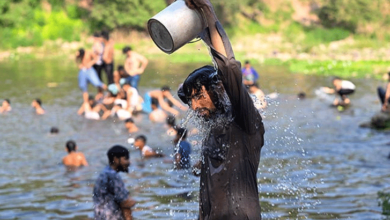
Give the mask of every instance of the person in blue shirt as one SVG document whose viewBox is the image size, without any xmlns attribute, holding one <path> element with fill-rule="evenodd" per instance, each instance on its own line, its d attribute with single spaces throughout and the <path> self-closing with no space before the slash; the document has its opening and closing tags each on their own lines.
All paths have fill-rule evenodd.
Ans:
<svg viewBox="0 0 390 220">
<path fill-rule="evenodd" d="M 135 205 L 135 201 L 130 197 L 129 192 L 125 187 L 124 183 L 119 174 L 119 172 L 128 172 L 128 168 L 130 165 L 129 151 L 124 147 L 119 145 L 114 145 L 107 153 L 109 163 L 100 174 L 95 183 L 93 191 L 94 213 L 94 220 L 131 220 L 132 218 L 131 208 Z"/>
<path fill-rule="evenodd" d="M 176 136 L 174 140 L 175 148 L 174 161 L 175 169 L 188 169 L 191 167 L 190 158 L 191 151 L 191 147 L 190 143 L 186 141 L 187 134 L 187 130 L 183 128 L 179 128 L 178 127 Z"/>
<path fill-rule="evenodd" d="M 246 59 L 244 68 L 242 68 L 243 82 L 244 85 L 251 85 L 255 83 L 259 77 L 259 76 L 255 69 L 253 68 L 248 60 L 247 61 Z"/>
</svg>

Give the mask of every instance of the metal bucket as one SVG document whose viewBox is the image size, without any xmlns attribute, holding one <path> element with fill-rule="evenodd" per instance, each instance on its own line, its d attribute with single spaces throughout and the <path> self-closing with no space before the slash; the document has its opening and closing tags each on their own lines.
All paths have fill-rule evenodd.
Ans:
<svg viewBox="0 0 390 220">
<path fill-rule="evenodd" d="M 172 53 L 190 41 L 198 36 L 205 28 L 205 24 L 202 16 L 200 12 L 196 10 L 189 9 L 186 5 L 184 0 L 177 0 L 166 8 L 153 17 L 148 21 L 148 30 L 151 37 L 156 45 L 164 52 L 168 54 Z"/>
</svg>

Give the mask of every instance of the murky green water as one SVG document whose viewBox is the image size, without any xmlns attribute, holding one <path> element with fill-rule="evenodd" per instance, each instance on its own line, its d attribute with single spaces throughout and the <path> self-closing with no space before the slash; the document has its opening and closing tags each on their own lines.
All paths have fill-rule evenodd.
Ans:
<svg viewBox="0 0 390 220">
<path fill-rule="evenodd" d="M 352 80 L 359 87 L 352 97 L 353 106 L 342 113 L 330 107 L 330 102 L 315 95 L 314 90 L 324 85 L 330 85 L 330 78 L 292 74 L 280 67 L 257 68 L 261 74 L 260 83 L 266 93 L 279 92 L 279 97 L 271 102 L 265 113 L 266 141 L 262 153 L 258 176 L 263 219 L 383 219 L 377 199 L 377 191 L 390 191 L 390 162 L 387 158 L 389 151 L 390 134 L 359 128 L 360 123 L 368 120 L 380 108 L 375 93 L 376 86 L 384 83 L 366 79 Z M 66 61 L 22 61 L 0 63 L 0 99 L 9 98 L 14 110 L 7 114 L 0 115 L 0 219 L 93 219 L 92 204 L 92 190 L 95 179 L 107 162 L 105 153 L 114 143 L 129 146 L 126 141 L 128 137 L 122 122 L 112 119 L 104 121 L 89 121 L 77 115 L 76 111 L 81 103 L 81 94 L 77 86 L 77 72 L 74 63 Z M 134 213 L 135 219 L 197 219 L 197 201 L 199 180 L 185 172 L 171 171 L 172 165 L 161 159 L 141 160 L 139 153 L 131 149 L 132 166 L 130 174 L 121 174 L 137 203 Z M 141 80 L 141 94 L 150 89 L 168 84 L 175 90 L 189 72 L 202 64 L 183 65 L 152 61 Z M 146 136 L 151 147 L 161 150 L 169 156 L 172 152 L 171 137 L 166 136 L 164 126 L 149 123 L 146 115 L 140 115 L 134 119 Z M 66 155 L 64 143 L 73 138 L 91 165 L 76 172 L 66 172 L 60 161 Z M 45 116 L 36 116 L 30 106 L 31 100 L 40 97 L 47 112 Z M 296 100 L 296 94 L 301 91 L 307 92 L 308 96 L 306 100 Z M 57 135 L 49 135 L 50 126 L 58 126 L 61 132 Z M 194 146 L 194 158 L 199 155 L 199 146 Z M 49 83 L 57 83 L 57 87 L 49 87 Z"/>
</svg>

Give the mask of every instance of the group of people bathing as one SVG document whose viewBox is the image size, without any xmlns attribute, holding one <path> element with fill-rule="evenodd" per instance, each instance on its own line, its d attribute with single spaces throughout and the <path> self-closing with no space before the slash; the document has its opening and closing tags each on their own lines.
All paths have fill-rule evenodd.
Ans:
<svg viewBox="0 0 390 220">
<path fill-rule="evenodd" d="M 37 98 L 32 101 L 31 106 L 32 107 L 34 108 L 34 112 L 38 115 L 42 115 L 45 114 L 45 111 L 42 106 L 42 102 L 41 99 Z M 7 99 L 4 99 L 1 106 L 0 107 L 0 114 L 2 113 L 6 113 L 11 111 L 12 110 L 11 103 L 10 99 L 6 98 Z"/>
</svg>

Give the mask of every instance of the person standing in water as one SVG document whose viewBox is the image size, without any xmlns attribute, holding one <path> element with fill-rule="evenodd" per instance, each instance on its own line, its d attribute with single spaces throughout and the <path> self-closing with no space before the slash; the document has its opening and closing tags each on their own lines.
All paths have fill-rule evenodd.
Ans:
<svg viewBox="0 0 390 220">
<path fill-rule="evenodd" d="M 104 168 L 97 179 L 94 186 L 93 192 L 94 214 L 94 219 L 99 220 L 132 220 L 132 213 L 131 208 L 135 205 L 135 201 L 130 197 L 130 193 L 125 187 L 125 185 L 118 172 L 122 172 L 129 173 L 128 168 L 130 165 L 130 159 L 129 152 L 124 146 L 116 145 L 111 147 L 107 153 L 109 165 Z"/>
<path fill-rule="evenodd" d="M 66 142 L 66 149 L 68 153 L 68 155 L 63 158 L 63 164 L 68 167 L 73 167 L 88 166 L 88 163 L 83 153 L 81 152 L 76 152 L 77 150 L 77 146 L 75 141 L 71 140 L 70 140 Z"/>
<path fill-rule="evenodd" d="M 77 51 L 76 56 L 76 60 L 78 63 L 79 71 L 78 80 L 79 88 L 82 90 L 83 94 L 83 101 L 84 103 L 88 103 L 88 96 L 89 98 L 88 89 L 88 83 L 90 83 L 96 87 L 101 88 L 102 90 L 106 89 L 106 87 L 99 79 L 95 70 L 92 66 L 96 63 L 96 58 L 92 52 L 91 51 L 87 51 L 82 48 Z"/>
<path fill-rule="evenodd" d="M 235 58 L 229 39 L 219 21 L 209 0 L 186 0 L 186 4 L 192 9 L 202 11 L 208 27 L 199 35 L 210 48 L 210 51 L 217 69 L 212 66 L 205 66 L 195 70 L 190 74 L 179 89 L 178 94 L 182 101 L 190 106 L 204 125 L 207 130 L 202 141 L 201 160 L 197 164 L 200 169 L 200 193 L 199 204 L 200 208 L 199 215 L 199 220 L 238 220 L 244 219 L 257 220 L 261 219 L 261 212 L 257 182 L 257 172 L 260 159 L 260 152 L 264 142 L 264 128 L 261 115 L 254 105 L 250 96 L 242 83 L 241 65 Z"/>
<path fill-rule="evenodd" d="M 242 67 L 242 71 L 243 81 L 244 85 L 251 85 L 255 83 L 259 77 L 258 73 L 256 71 L 251 65 L 248 59 L 246 62 L 245 60 L 245 65 L 243 69 Z"/>
<path fill-rule="evenodd" d="M 387 111 L 389 109 L 388 107 L 390 103 L 390 72 L 388 72 L 388 82 L 385 90 L 383 87 L 378 87 L 377 90 L 379 98 L 381 102 L 382 106 L 381 110 L 383 111 Z"/>
<path fill-rule="evenodd" d="M 113 40 L 109 38 L 109 32 L 105 31 L 102 31 L 101 35 L 103 40 L 104 47 L 103 58 L 102 56 L 103 62 L 103 67 L 106 73 L 108 82 L 107 83 L 108 85 L 114 83 L 114 79 L 113 75 L 114 69 L 114 42 Z"/>
<path fill-rule="evenodd" d="M 140 80 L 140 75 L 144 72 L 147 65 L 148 65 L 148 61 L 145 57 L 140 54 L 134 52 L 130 46 L 127 46 L 122 49 L 123 53 L 127 56 L 125 61 L 125 65 L 124 65 L 126 73 L 129 74 L 128 81 L 129 81 L 131 86 L 136 89 L 138 90 L 138 84 Z"/>
</svg>

